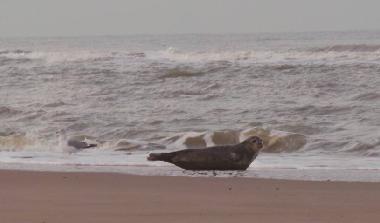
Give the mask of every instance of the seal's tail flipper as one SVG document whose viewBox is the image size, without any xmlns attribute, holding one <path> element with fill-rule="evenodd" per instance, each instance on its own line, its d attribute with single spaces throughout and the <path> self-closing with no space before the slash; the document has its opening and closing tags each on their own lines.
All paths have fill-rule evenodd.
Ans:
<svg viewBox="0 0 380 223">
<path fill-rule="evenodd" d="M 171 160 L 173 156 L 173 154 L 171 153 L 150 153 L 147 159 L 150 161 L 160 161 L 171 162 Z"/>
</svg>

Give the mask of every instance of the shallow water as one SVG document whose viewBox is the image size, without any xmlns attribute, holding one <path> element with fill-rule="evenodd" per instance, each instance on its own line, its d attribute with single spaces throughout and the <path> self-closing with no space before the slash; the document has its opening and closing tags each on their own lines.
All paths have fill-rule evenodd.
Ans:
<svg viewBox="0 0 380 223">
<path fill-rule="evenodd" d="M 325 32 L 321 33 L 227 35 L 193 35 L 57 38 L 5 38 L 0 40 L 0 164 L 23 164 L 94 165 L 137 165 L 154 166 L 163 164 L 146 162 L 144 157 L 149 151 L 158 150 L 170 151 L 178 149 L 237 143 L 250 135 L 261 135 L 267 147 L 252 168 L 280 169 L 295 168 L 299 170 L 314 169 L 349 170 L 380 169 L 380 117 L 380 32 Z M 63 130 L 72 136 L 93 137 L 99 144 L 99 148 L 70 155 L 66 154 L 61 147 L 56 133 Z"/>
</svg>

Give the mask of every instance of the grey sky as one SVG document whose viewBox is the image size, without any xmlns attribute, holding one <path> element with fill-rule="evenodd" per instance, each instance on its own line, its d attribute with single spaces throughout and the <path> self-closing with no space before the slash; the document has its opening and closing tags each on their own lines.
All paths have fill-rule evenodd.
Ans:
<svg viewBox="0 0 380 223">
<path fill-rule="evenodd" d="M 227 33 L 275 32 L 333 30 L 362 30 L 373 29 L 380 30 L 380 0 L 375 0 L 0 0 L 0 36 L 46 36 L 115 35 L 157 33 Z"/>
</svg>

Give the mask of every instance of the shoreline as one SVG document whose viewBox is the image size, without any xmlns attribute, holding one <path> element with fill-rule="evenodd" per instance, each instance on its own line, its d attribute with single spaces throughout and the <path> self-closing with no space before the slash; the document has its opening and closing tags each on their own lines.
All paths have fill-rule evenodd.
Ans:
<svg viewBox="0 0 380 223">
<path fill-rule="evenodd" d="M 380 182 L 380 172 L 379 159 L 370 157 L 357 157 L 350 155 L 313 155 L 300 153 L 290 154 L 272 154 L 266 153 L 260 154 L 251 166 L 245 172 L 229 171 L 218 171 L 214 172 L 210 171 L 184 171 L 178 167 L 164 162 L 150 162 L 146 161 L 147 151 L 143 151 L 130 154 L 118 153 L 106 151 L 84 151 L 69 155 L 56 152 L 2 152 L 0 159 L 0 169 L 17 170 L 51 171 L 60 172 L 86 172 L 109 173 L 118 173 L 149 176 L 201 176 L 212 177 L 216 175 L 219 177 L 233 177 L 235 176 L 242 177 L 272 179 L 280 179 L 312 181 L 320 181 L 367 182 Z"/>
<path fill-rule="evenodd" d="M 243 222 L 255 220 L 262 222 L 376 222 L 380 217 L 380 183 L 344 182 L 321 182 L 263 179 L 236 177 L 227 178 L 213 177 L 200 177 L 140 176 L 114 173 L 48 172 L 0 170 L 0 218 L 3 223 L 24 222 L 36 223 L 47 222 L 111 222 L 199 222 Z"/>
<path fill-rule="evenodd" d="M 235 177 L 255 179 L 278 180 L 323 182 L 327 181 L 338 182 L 369 182 L 380 183 L 380 169 L 374 169 L 307 169 L 285 168 L 258 168 L 254 166 L 245 171 L 190 171 L 184 170 L 173 165 L 161 166 L 137 165 L 76 165 L 68 164 L 64 165 L 60 164 L 36 164 L 14 163 L 0 163 L 0 171 L 15 171 L 38 172 L 63 173 L 84 173 L 115 174 L 142 176 L 159 176 L 200 177 L 234 178 Z"/>
</svg>

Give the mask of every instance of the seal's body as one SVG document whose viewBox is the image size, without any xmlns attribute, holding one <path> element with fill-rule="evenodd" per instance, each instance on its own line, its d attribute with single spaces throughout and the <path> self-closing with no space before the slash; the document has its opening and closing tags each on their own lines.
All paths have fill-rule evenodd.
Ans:
<svg viewBox="0 0 380 223">
<path fill-rule="evenodd" d="M 220 146 L 216 146 L 203 149 L 189 149 L 168 153 L 151 153 L 147 159 L 151 161 L 165 161 L 187 170 L 246 170 L 256 157 L 263 146 L 262 140 L 257 135 L 249 138 L 241 143 L 234 145 Z"/>
</svg>

